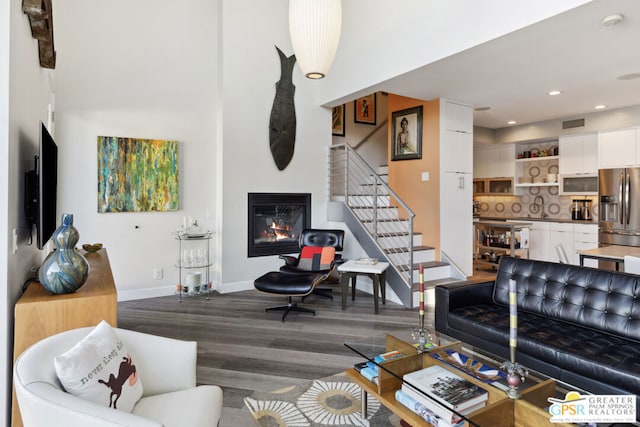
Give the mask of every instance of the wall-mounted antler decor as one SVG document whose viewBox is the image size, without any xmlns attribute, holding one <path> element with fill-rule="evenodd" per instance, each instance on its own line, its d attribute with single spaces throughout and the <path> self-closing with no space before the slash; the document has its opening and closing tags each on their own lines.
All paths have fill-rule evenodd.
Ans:
<svg viewBox="0 0 640 427">
<path fill-rule="evenodd" d="M 38 40 L 40 67 L 55 69 L 56 56 L 53 38 L 53 28 L 52 7 L 51 0 L 23 0 L 23 13 L 28 15 L 33 38 Z"/>
</svg>

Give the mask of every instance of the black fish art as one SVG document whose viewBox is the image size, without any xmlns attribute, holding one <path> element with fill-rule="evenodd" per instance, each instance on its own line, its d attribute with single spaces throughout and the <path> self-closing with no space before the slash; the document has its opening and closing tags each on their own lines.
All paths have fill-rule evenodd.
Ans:
<svg viewBox="0 0 640 427">
<path fill-rule="evenodd" d="M 281 69 L 281 74 L 280 79 L 276 84 L 276 92 L 270 116 L 269 133 L 270 149 L 275 162 L 279 170 L 284 170 L 290 162 L 293 156 L 295 143 L 296 123 L 296 117 L 294 101 L 295 86 L 293 85 L 292 78 L 293 68 L 296 61 L 295 55 L 288 57 L 276 46 L 277 51 L 280 59 Z"/>
</svg>

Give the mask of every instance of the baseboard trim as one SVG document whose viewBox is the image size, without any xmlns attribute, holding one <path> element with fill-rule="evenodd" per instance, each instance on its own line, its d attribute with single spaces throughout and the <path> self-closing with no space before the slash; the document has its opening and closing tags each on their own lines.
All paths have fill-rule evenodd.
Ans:
<svg viewBox="0 0 640 427">
<path fill-rule="evenodd" d="M 118 291 L 118 301 L 126 301 L 174 295 L 178 297 L 175 293 L 175 286 L 164 286 L 160 287 L 137 289 L 122 291 Z M 222 294 L 237 292 L 253 289 L 253 281 L 248 281 L 244 282 L 238 282 L 226 284 L 213 284 L 213 290 L 215 290 Z"/>
</svg>

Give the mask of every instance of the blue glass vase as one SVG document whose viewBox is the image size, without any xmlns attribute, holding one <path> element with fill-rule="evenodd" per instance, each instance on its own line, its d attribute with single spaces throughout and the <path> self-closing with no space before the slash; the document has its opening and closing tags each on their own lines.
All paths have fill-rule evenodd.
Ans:
<svg viewBox="0 0 640 427">
<path fill-rule="evenodd" d="M 50 292 L 54 294 L 65 294 L 74 292 L 78 289 L 86 282 L 89 271 L 89 265 L 86 259 L 79 253 L 75 250 L 75 246 L 79 240 L 79 234 L 77 230 L 73 225 L 73 214 L 62 214 L 62 223 L 53 234 L 52 239 L 56 246 L 56 250 L 48 254 L 41 266 L 38 274 L 40 283 Z"/>
</svg>

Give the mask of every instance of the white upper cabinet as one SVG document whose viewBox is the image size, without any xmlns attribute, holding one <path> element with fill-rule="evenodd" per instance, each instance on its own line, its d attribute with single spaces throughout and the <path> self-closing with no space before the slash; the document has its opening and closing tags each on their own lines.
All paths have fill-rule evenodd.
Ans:
<svg viewBox="0 0 640 427">
<path fill-rule="evenodd" d="M 604 131 L 599 133 L 598 142 L 598 162 L 600 168 L 611 168 L 633 166 L 640 164 L 637 144 L 638 146 L 637 128 L 624 129 L 611 131 Z"/>
<path fill-rule="evenodd" d="M 514 177 L 515 173 L 515 144 L 508 144 L 489 147 L 480 147 L 474 150 L 473 163 L 473 174 L 474 178 L 491 178 Z"/>
<path fill-rule="evenodd" d="M 473 111 L 471 106 L 457 103 L 446 100 L 442 100 L 440 105 L 441 111 L 440 152 L 441 164 L 441 170 L 444 172 L 456 172 L 473 173 Z"/>
<path fill-rule="evenodd" d="M 458 172 L 473 173 L 473 135 L 466 133 L 447 130 L 443 132 L 443 137 L 442 166 L 444 172 Z"/>
<path fill-rule="evenodd" d="M 559 174 L 596 174 L 598 170 L 598 138 L 597 134 L 586 134 L 584 135 L 561 136 L 559 139 Z"/>
<path fill-rule="evenodd" d="M 444 124 L 446 130 L 469 133 L 473 133 L 473 110 L 471 106 L 457 103 L 445 100 L 442 106 L 444 107 Z"/>
</svg>

